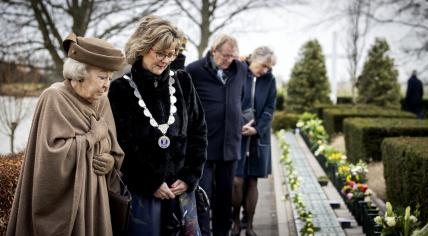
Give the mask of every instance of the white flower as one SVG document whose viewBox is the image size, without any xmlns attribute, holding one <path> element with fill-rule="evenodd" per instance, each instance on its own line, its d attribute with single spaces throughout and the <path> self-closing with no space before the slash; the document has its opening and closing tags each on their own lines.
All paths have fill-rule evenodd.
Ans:
<svg viewBox="0 0 428 236">
<path fill-rule="evenodd" d="M 320 145 L 316 151 L 315 152 L 316 157 L 317 156 L 322 152 L 325 150 L 325 145 Z"/>
<path fill-rule="evenodd" d="M 301 127 L 305 124 L 301 121 L 299 121 L 296 125 L 296 127 L 300 128 Z"/>
<path fill-rule="evenodd" d="M 392 227 L 393 227 L 397 224 L 396 223 L 395 217 L 385 217 L 385 219 L 387 226 Z"/>
<path fill-rule="evenodd" d="M 374 222 L 378 225 L 382 225 L 382 217 L 381 216 L 377 216 L 374 218 Z"/>
<path fill-rule="evenodd" d="M 411 221 L 409 222 L 416 223 L 418 221 L 417 217 L 416 217 L 413 215 L 411 215 L 409 219 Z"/>
</svg>

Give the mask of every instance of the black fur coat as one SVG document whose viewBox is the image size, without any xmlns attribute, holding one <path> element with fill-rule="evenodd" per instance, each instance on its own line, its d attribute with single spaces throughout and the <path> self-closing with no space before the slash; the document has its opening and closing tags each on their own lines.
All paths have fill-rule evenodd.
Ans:
<svg viewBox="0 0 428 236">
<path fill-rule="evenodd" d="M 175 180 L 179 179 L 187 183 L 189 187 L 188 191 L 194 190 L 201 175 L 203 165 L 206 159 L 207 137 L 207 129 L 202 107 L 189 74 L 182 70 L 178 70 L 173 77 L 176 82 L 172 85 L 176 90 L 175 94 L 177 111 L 174 116 L 175 121 L 169 128 L 166 135 L 171 139 L 171 145 L 165 149 L 158 147 L 158 138 L 162 135 L 160 131 L 149 124 L 149 119 L 143 113 L 143 108 L 138 105 L 138 99 L 134 94 L 134 90 L 124 77 L 114 80 L 111 84 L 108 96 L 111 104 L 116 126 L 118 141 L 125 153 L 124 161 L 121 169 L 130 190 L 145 196 L 151 196 L 164 181 L 170 186 Z M 155 120 L 160 124 L 166 123 L 170 109 L 170 101 L 168 81 L 170 72 L 167 68 L 161 75 L 157 76 L 142 68 L 141 59 L 136 61 L 128 75 L 134 80 L 143 99 Z"/>
</svg>

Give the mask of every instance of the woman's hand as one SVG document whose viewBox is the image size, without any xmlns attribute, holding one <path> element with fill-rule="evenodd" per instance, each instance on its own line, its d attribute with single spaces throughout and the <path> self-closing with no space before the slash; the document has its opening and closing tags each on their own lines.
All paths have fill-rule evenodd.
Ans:
<svg viewBox="0 0 428 236">
<path fill-rule="evenodd" d="M 157 190 L 154 194 L 155 197 L 161 199 L 174 199 L 175 197 L 175 195 L 168 186 L 165 182 L 164 182 Z"/>
<path fill-rule="evenodd" d="M 241 134 L 245 136 L 251 136 L 257 134 L 257 130 L 251 125 L 254 123 L 254 120 L 252 120 L 246 124 L 242 127 Z"/>
<path fill-rule="evenodd" d="M 171 191 L 176 195 L 180 195 L 186 191 L 187 191 L 188 187 L 188 185 L 183 181 L 178 179 L 178 180 L 174 182 L 171 186 Z"/>
<path fill-rule="evenodd" d="M 92 165 L 93 165 L 94 173 L 98 175 L 105 175 L 111 171 L 114 165 L 115 161 L 113 156 L 108 153 L 103 153 L 94 157 Z"/>
</svg>

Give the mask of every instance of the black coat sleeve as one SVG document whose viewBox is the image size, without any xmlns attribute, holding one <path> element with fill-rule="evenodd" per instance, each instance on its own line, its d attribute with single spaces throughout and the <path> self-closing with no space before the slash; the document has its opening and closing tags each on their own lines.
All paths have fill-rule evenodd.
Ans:
<svg viewBox="0 0 428 236">
<path fill-rule="evenodd" d="M 124 161 L 121 169 L 124 175 L 124 179 L 128 186 L 131 190 L 147 196 L 151 196 L 165 180 L 165 170 L 159 168 L 159 164 L 149 160 L 141 158 L 147 150 L 144 150 L 140 144 L 141 140 L 138 139 L 139 125 L 136 121 L 138 117 L 135 110 L 130 105 L 134 100 L 133 90 L 125 79 L 121 78 L 112 82 L 109 91 L 108 96 L 112 110 L 116 126 L 118 142 L 125 154 Z"/>
<path fill-rule="evenodd" d="M 203 166 L 207 158 L 207 126 L 205 120 L 204 112 L 199 98 L 197 94 L 189 74 L 182 70 L 177 71 L 177 78 L 179 78 L 179 82 L 183 92 L 183 96 L 185 97 L 186 101 L 188 117 L 187 144 L 184 166 L 178 173 L 177 177 L 183 181 L 188 185 L 188 191 L 193 191 L 198 183 L 200 177 L 202 173 Z"/>
</svg>

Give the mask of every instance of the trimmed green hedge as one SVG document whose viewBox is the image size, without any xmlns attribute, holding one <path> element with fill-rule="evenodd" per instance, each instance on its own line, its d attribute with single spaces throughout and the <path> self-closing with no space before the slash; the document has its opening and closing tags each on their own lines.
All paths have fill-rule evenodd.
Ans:
<svg viewBox="0 0 428 236">
<path fill-rule="evenodd" d="M 346 149 L 348 160 L 353 163 L 357 163 L 360 159 L 368 162 L 372 160 L 376 161 L 380 161 L 382 157 L 380 145 L 384 138 L 388 137 L 407 136 L 418 137 L 428 136 L 428 120 L 407 119 L 389 118 L 347 118 L 344 122 L 344 130 Z"/>
<path fill-rule="evenodd" d="M 323 117 L 324 125 L 328 134 L 331 136 L 336 133 L 343 132 L 343 119 L 351 117 L 379 117 L 402 118 L 416 118 L 415 114 L 403 111 L 397 110 L 385 109 L 375 106 L 360 105 L 351 107 L 337 106 L 324 109 L 323 113 Z"/>
<path fill-rule="evenodd" d="M 354 104 L 340 104 L 336 105 L 330 104 L 318 104 L 314 106 L 315 113 L 317 114 L 318 118 L 323 119 L 323 111 L 326 109 L 339 107 L 342 108 L 351 108 L 355 106 Z"/>
<path fill-rule="evenodd" d="M 384 173 L 386 184 L 387 197 L 393 206 L 398 206 L 405 207 L 410 204 L 414 208 L 418 202 L 421 206 L 420 210 L 421 214 L 420 219 L 424 222 L 428 221 L 428 154 L 427 150 L 428 144 L 428 137 L 421 138 L 409 137 L 401 137 L 397 138 L 385 138 L 381 145 L 384 169 Z"/>
<path fill-rule="evenodd" d="M 300 114 L 295 113 L 291 113 L 283 111 L 278 111 L 276 112 L 275 112 L 273 117 L 272 126 L 273 131 L 279 131 L 280 129 L 284 129 L 286 130 L 295 128 L 299 118 Z"/>
<path fill-rule="evenodd" d="M 338 104 L 351 104 L 353 103 L 352 98 L 351 96 L 338 96 L 336 102 Z"/>
</svg>

